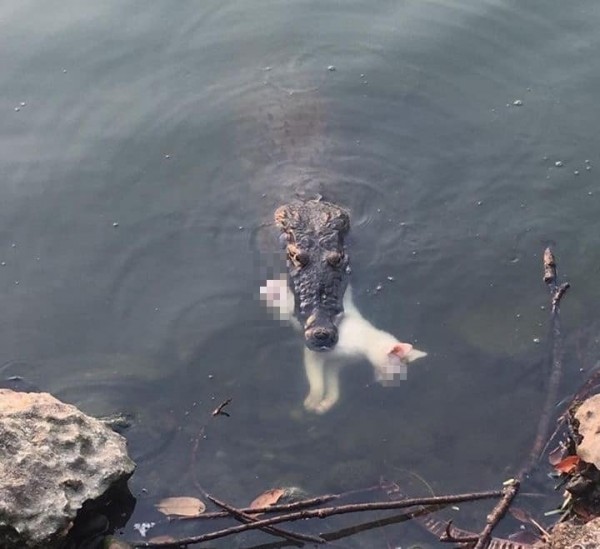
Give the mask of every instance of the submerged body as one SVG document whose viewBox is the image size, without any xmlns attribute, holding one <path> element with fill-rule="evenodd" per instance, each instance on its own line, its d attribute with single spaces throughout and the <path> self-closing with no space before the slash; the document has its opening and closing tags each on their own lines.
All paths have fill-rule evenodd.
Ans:
<svg viewBox="0 0 600 549">
<path fill-rule="evenodd" d="M 344 311 L 344 296 L 348 283 L 350 268 L 343 240 L 350 228 L 350 219 L 347 211 L 334 204 L 320 200 L 295 201 L 281 206 L 275 211 L 274 220 L 281 231 L 286 248 L 288 272 L 291 286 L 296 301 L 292 307 L 294 314 L 303 327 L 306 347 L 314 351 L 326 351 L 332 349 L 338 341 L 338 326 L 341 315 Z"/>
<path fill-rule="evenodd" d="M 359 358 L 366 358 L 374 369 L 376 380 L 385 385 L 395 385 L 401 380 L 406 379 L 408 363 L 425 356 L 425 352 L 415 349 L 411 344 L 402 342 L 391 334 L 377 328 L 362 316 L 353 302 L 351 288 L 347 287 L 343 300 L 344 312 L 340 319 L 338 329 L 338 341 L 334 348 L 326 352 L 316 352 L 304 347 L 304 364 L 309 386 L 309 392 L 304 402 L 305 409 L 321 414 L 326 412 L 334 406 L 339 399 L 339 375 L 341 367 Z M 288 285 L 286 277 L 273 280 L 269 280 L 260 289 L 261 297 L 269 308 L 273 309 L 281 319 L 289 321 L 299 329 L 303 328 L 294 317 L 295 299 Z"/>
</svg>

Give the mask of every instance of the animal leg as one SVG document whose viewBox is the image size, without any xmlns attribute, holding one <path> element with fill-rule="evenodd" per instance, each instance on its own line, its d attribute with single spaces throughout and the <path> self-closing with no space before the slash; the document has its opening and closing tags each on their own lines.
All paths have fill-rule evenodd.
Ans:
<svg viewBox="0 0 600 549">
<path fill-rule="evenodd" d="M 324 397 L 325 385 L 324 359 L 317 353 L 304 348 L 304 362 L 305 370 L 309 384 L 309 392 L 304 401 L 304 407 L 310 411 L 318 412 L 318 407 Z"/>
<path fill-rule="evenodd" d="M 317 413 L 322 414 L 328 411 L 336 404 L 339 399 L 339 381 L 340 367 L 337 365 L 324 366 L 325 393 L 322 400 L 320 401 L 315 410 Z"/>
</svg>

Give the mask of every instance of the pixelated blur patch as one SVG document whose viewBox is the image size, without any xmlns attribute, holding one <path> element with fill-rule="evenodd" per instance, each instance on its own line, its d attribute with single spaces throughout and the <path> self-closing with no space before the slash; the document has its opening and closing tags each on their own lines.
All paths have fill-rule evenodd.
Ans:
<svg viewBox="0 0 600 549">
<path fill-rule="evenodd" d="M 259 298 L 273 313 L 276 318 L 282 320 L 288 320 L 293 316 L 294 306 L 293 296 L 288 288 L 286 276 L 279 276 L 281 277 L 265 281 L 260 287 L 259 294 Z"/>
<path fill-rule="evenodd" d="M 408 368 L 406 364 L 399 361 L 388 365 L 385 368 L 377 370 L 377 380 L 382 386 L 391 387 L 399 386 L 401 381 L 407 380 Z"/>
</svg>

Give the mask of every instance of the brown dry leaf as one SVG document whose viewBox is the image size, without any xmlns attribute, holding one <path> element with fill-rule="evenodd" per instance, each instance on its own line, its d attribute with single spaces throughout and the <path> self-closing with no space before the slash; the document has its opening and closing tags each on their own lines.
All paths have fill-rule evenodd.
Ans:
<svg viewBox="0 0 600 549">
<path fill-rule="evenodd" d="M 510 514 L 516 519 L 521 522 L 530 524 L 531 520 L 531 517 L 529 513 L 523 509 L 518 507 L 510 507 L 509 510 Z"/>
<path fill-rule="evenodd" d="M 577 467 L 581 460 L 578 455 L 572 455 L 574 456 L 569 456 L 565 458 L 554 466 L 556 470 L 562 473 L 568 474 L 573 472 Z"/>
<path fill-rule="evenodd" d="M 148 540 L 148 543 L 153 543 L 170 542 L 174 542 L 178 541 L 173 537 L 168 535 L 161 535 L 152 538 Z"/>
<path fill-rule="evenodd" d="M 200 500 L 194 497 L 172 497 L 161 500 L 156 506 L 158 511 L 168 516 L 193 517 L 199 516 L 201 514 L 206 510 L 205 504 Z"/>
<path fill-rule="evenodd" d="M 266 491 L 257 497 L 251 502 L 250 507 L 253 509 L 271 506 L 276 504 L 285 493 L 285 490 L 281 488 L 274 488 Z"/>
</svg>

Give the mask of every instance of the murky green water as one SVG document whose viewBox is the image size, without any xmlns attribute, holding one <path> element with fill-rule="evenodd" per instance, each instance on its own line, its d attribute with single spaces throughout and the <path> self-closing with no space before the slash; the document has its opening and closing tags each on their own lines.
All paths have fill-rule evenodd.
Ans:
<svg viewBox="0 0 600 549">
<path fill-rule="evenodd" d="M 548 350 L 546 292 L 541 281 L 541 252 L 547 243 L 555 244 L 561 270 L 574 285 L 563 306 L 568 355 L 564 395 L 581 381 L 580 360 L 597 324 L 597 275 L 600 258 L 598 95 L 600 91 L 600 6 L 597 2 L 519 1 L 282 2 L 63 2 L 51 5 L 20 0 L 0 4 L 0 285 L 2 301 L 0 356 L 4 375 L 22 375 L 28 382 L 99 415 L 124 411 L 136 418 L 127 435 L 139 468 L 131 483 L 139 502 L 125 534 L 134 538 L 133 523 L 158 519 L 152 505 L 163 496 L 195 494 L 194 472 L 204 488 L 240 506 L 273 485 L 298 485 L 312 493 L 359 489 L 408 470 L 420 474 L 438 493 L 495 487 L 519 465 L 528 451 L 542 400 L 543 360 Z M 341 403 L 325 417 L 309 416 L 301 407 L 306 389 L 300 338 L 275 323 L 257 302 L 258 284 L 268 273 L 273 249 L 265 225 L 281 201 L 320 193 L 352 210 L 352 280 L 358 305 L 369 321 L 430 352 L 399 389 L 375 386 L 367 365 L 344 371 Z M 417 527 L 398 525 L 333 544 L 337 547 L 402 547 L 426 538 Z M 212 409 L 229 397 L 231 418 L 211 418 Z M 203 428 L 204 437 L 194 458 L 192 441 Z M 256 536 L 240 541 L 245 548 L 268 538 Z"/>
</svg>

